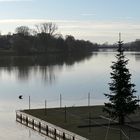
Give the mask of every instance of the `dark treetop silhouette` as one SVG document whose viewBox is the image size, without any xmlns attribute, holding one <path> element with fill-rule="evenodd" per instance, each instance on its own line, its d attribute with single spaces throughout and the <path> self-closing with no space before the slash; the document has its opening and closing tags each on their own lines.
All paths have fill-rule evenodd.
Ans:
<svg viewBox="0 0 140 140">
<path fill-rule="evenodd" d="M 27 26 L 20 26 L 15 29 L 15 33 L 9 33 L 6 35 L 1 35 L 0 33 L 0 54 L 12 54 L 21 55 L 49 53 L 68 53 L 66 54 L 75 53 L 85 53 L 89 52 L 96 51 L 99 49 L 116 49 L 118 45 L 114 44 L 110 44 L 106 43 L 101 44 L 93 43 L 89 41 L 82 40 L 76 39 L 71 35 L 67 35 L 63 38 L 62 34 L 58 34 L 57 31 L 58 28 L 56 24 L 51 22 L 46 22 L 48 23 L 42 23 L 37 25 L 36 24 L 34 29 L 31 29 Z M 138 39 L 135 41 L 124 44 L 124 48 L 128 50 L 136 51 L 140 51 L 140 40 Z"/>
<path fill-rule="evenodd" d="M 83 53 L 90 52 L 97 49 L 97 44 L 94 44 L 89 41 L 79 40 L 70 35 L 67 35 L 64 39 L 63 36 L 60 34 L 56 33 L 57 29 L 57 26 L 53 23 L 50 22 L 46 23 L 42 23 L 38 25 L 35 25 L 35 29 L 30 29 L 29 27 L 25 26 L 23 26 L 17 27 L 14 34 L 9 33 L 8 35 L 0 35 L 0 54 L 9 53 L 14 54 L 25 55 L 29 54 L 56 53 Z"/>
</svg>

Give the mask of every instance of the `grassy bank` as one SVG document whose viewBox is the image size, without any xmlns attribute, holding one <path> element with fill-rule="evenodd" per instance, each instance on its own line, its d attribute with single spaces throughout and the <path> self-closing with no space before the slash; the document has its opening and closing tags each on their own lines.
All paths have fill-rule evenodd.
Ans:
<svg viewBox="0 0 140 140">
<path fill-rule="evenodd" d="M 107 117 L 102 110 L 104 106 L 93 106 L 89 107 L 85 106 L 86 107 L 76 107 L 62 108 L 42 109 L 24 110 L 24 112 L 51 123 L 75 133 L 76 133 L 91 140 L 105 140 L 103 139 L 110 140 L 120 140 L 118 139 L 126 140 L 130 137 L 134 140 L 138 140 L 140 136 L 140 131 L 139 131 L 127 125 L 132 125 L 136 127 L 140 128 L 140 111 L 138 110 L 136 114 L 130 116 L 131 120 L 138 123 L 132 123 L 127 119 L 126 121 L 130 123 L 121 127 L 121 131 L 120 132 L 120 127 L 117 123 L 113 121 L 109 121 L 106 117 Z"/>
</svg>

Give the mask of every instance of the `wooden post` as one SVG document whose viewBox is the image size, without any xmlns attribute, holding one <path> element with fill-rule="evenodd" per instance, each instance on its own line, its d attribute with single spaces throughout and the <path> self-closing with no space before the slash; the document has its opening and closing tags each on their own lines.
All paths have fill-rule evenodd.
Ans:
<svg viewBox="0 0 140 140">
<path fill-rule="evenodd" d="M 56 140 L 56 129 L 54 129 L 54 139 Z"/>
<path fill-rule="evenodd" d="M 62 95 L 60 93 L 60 108 L 62 108 Z"/>
<path fill-rule="evenodd" d="M 63 140 L 65 140 L 65 133 L 63 131 Z"/>
<path fill-rule="evenodd" d="M 91 112 L 89 112 L 89 134 L 91 131 Z"/>
<path fill-rule="evenodd" d="M 30 95 L 29 98 L 29 111 L 31 106 L 30 105 Z"/>
<path fill-rule="evenodd" d="M 138 95 L 138 108 L 140 104 L 139 105 L 140 99 Z"/>
<path fill-rule="evenodd" d="M 26 124 L 28 127 L 28 117 L 26 117 Z"/>
<path fill-rule="evenodd" d="M 90 103 L 90 93 L 88 93 L 88 104 L 89 114 L 88 118 L 89 116 L 89 134 L 91 131 L 91 116 Z"/>
<path fill-rule="evenodd" d="M 49 132 L 48 126 L 47 124 L 46 127 L 46 134 L 48 137 L 48 130 Z"/>
<path fill-rule="evenodd" d="M 32 119 L 32 127 L 34 130 L 34 119 Z"/>
<path fill-rule="evenodd" d="M 90 106 L 90 93 L 88 93 L 88 106 Z"/>
<path fill-rule="evenodd" d="M 45 116 L 46 114 L 47 110 L 46 112 L 47 108 L 47 101 L 45 99 Z"/>
<path fill-rule="evenodd" d="M 22 124 L 22 114 L 20 114 L 20 121 Z"/>
<path fill-rule="evenodd" d="M 65 124 L 67 121 L 67 114 L 66 105 L 65 108 Z"/>
<path fill-rule="evenodd" d="M 39 121 L 39 127 L 38 125 L 39 129 L 39 132 L 41 132 L 41 123 Z"/>
</svg>

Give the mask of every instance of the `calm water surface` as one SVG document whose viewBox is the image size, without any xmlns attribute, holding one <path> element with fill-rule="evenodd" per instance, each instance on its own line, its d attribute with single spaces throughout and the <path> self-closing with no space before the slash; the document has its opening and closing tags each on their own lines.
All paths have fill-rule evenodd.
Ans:
<svg viewBox="0 0 140 140">
<path fill-rule="evenodd" d="M 66 56 L 46 57 L 42 56 L 24 57 L 0 57 L 0 139 L 3 140 L 43 140 L 48 139 L 29 129 L 15 122 L 15 110 L 21 109 L 28 108 L 28 97 L 31 96 L 31 108 L 40 108 L 44 107 L 44 102 L 46 98 L 47 102 L 47 107 L 59 107 L 59 101 L 60 93 L 62 96 L 62 106 L 72 106 L 85 105 L 89 104 L 87 100 L 89 91 L 91 95 L 91 104 L 103 104 L 106 100 L 103 94 L 109 92 L 108 88 L 108 84 L 110 81 L 110 76 L 112 61 L 115 60 L 115 52 L 98 52 L 85 56 L 81 56 Z M 128 66 L 132 75 L 132 80 L 136 85 L 136 90 L 138 91 L 136 95 L 140 95 L 140 53 L 132 52 L 126 52 L 126 57 L 130 60 Z M 19 95 L 23 95 L 23 100 L 19 100 L 18 97 Z"/>
</svg>

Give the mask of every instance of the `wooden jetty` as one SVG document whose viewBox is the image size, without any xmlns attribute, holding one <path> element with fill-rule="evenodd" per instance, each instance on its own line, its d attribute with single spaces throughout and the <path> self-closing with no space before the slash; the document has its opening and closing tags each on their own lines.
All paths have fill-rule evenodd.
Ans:
<svg viewBox="0 0 140 140">
<path fill-rule="evenodd" d="M 42 134 L 51 138 L 51 139 L 58 140 L 58 139 L 61 140 L 88 140 L 88 139 L 74 133 L 62 128 L 48 122 L 42 120 L 26 113 L 21 111 L 16 111 L 16 121 L 36 131 L 37 131 Z"/>
</svg>

